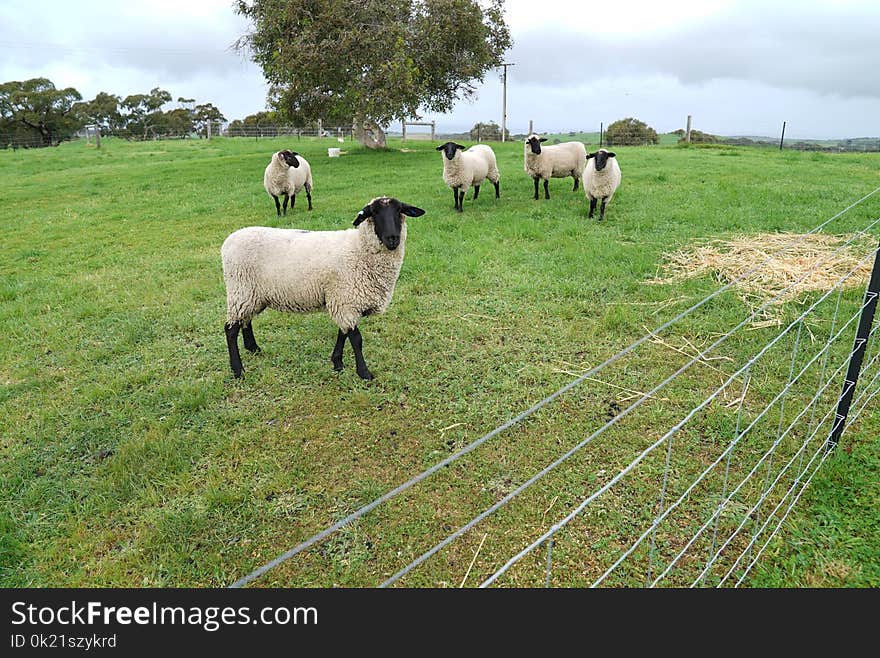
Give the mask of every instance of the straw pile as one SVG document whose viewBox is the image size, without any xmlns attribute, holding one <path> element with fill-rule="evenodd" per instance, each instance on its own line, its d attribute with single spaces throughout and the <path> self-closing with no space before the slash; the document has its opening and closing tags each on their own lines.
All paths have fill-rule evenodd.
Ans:
<svg viewBox="0 0 880 658">
<path fill-rule="evenodd" d="M 771 304 L 777 305 L 800 297 L 809 291 L 827 291 L 837 286 L 842 278 L 851 271 L 856 271 L 842 284 L 847 287 L 864 286 L 870 275 L 873 259 L 865 257 L 876 250 L 876 241 L 869 236 L 856 239 L 845 247 L 841 247 L 853 236 L 834 236 L 819 234 L 774 233 L 737 236 L 724 240 L 714 240 L 669 254 L 662 268 L 665 275 L 654 279 L 648 283 L 667 283 L 710 274 L 723 285 L 744 276 L 732 286 L 748 304 L 758 305 L 772 299 Z"/>
</svg>

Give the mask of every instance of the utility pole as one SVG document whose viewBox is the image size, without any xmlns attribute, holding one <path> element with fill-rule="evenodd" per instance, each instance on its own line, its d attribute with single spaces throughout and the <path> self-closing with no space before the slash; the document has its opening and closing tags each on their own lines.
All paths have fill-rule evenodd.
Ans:
<svg viewBox="0 0 880 658">
<path fill-rule="evenodd" d="M 782 128 L 782 132 L 780 140 L 779 150 L 783 150 L 784 135 L 785 133 L 786 121 L 783 121 Z"/>
<path fill-rule="evenodd" d="M 507 94 L 507 67 L 515 65 L 514 63 L 502 63 L 503 71 L 503 102 L 502 113 L 501 136 L 501 141 L 506 142 L 506 120 L 507 114 L 506 110 L 507 100 L 506 101 Z"/>
</svg>

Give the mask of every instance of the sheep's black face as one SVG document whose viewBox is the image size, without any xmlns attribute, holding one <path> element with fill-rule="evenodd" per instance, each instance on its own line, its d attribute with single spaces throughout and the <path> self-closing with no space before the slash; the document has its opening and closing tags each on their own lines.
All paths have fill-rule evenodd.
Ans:
<svg viewBox="0 0 880 658">
<path fill-rule="evenodd" d="M 615 153 L 602 150 L 589 154 L 588 158 L 591 157 L 595 159 L 595 170 L 599 171 L 603 170 L 606 165 L 609 158 L 615 157 Z"/>
<path fill-rule="evenodd" d="M 284 150 L 280 152 L 285 162 L 290 166 L 295 168 L 299 167 L 299 162 L 296 156 L 300 154 L 288 150 Z"/>
<path fill-rule="evenodd" d="M 416 217 L 423 215 L 425 211 L 421 209 L 402 202 L 396 199 L 387 197 L 382 197 L 374 200 L 360 211 L 353 222 L 355 226 L 372 217 L 374 230 L 377 237 L 390 251 L 395 251 L 400 244 L 403 221 L 402 215 Z"/>
<path fill-rule="evenodd" d="M 540 143 L 546 141 L 546 138 L 538 138 L 535 134 L 526 139 L 526 143 L 530 145 L 531 150 L 533 154 L 538 155 L 541 153 L 541 147 Z"/>
<path fill-rule="evenodd" d="M 456 150 L 464 150 L 465 147 L 459 144 L 450 141 L 443 144 L 443 145 L 436 147 L 435 150 L 443 152 L 448 160 L 453 160 L 455 156 Z"/>
</svg>

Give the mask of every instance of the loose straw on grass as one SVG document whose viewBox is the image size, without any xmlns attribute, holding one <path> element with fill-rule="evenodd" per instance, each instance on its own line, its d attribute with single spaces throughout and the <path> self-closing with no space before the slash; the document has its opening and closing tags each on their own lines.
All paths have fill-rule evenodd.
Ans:
<svg viewBox="0 0 880 658">
<path fill-rule="evenodd" d="M 478 547 L 468 568 L 458 588 L 463 588 L 466 581 L 473 566 L 488 535 L 488 533 L 485 533 Z"/>
<path fill-rule="evenodd" d="M 847 280 L 847 285 L 862 285 L 870 275 L 871 262 L 860 262 L 865 252 L 874 248 L 873 239 L 868 236 L 854 241 L 848 248 L 840 251 L 833 260 L 828 260 L 829 256 L 852 236 L 835 236 L 820 234 L 805 234 L 778 233 L 738 236 L 724 240 L 714 240 L 677 251 L 667 256 L 667 261 L 663 266 L 665 276 L 652 279 L 647 283 L 668 283 L 710 274 L 720 282 L 734 281 L 757 263 L 767 261 L 765 265 L 733 285 L 748 304 L 759 298 L 762 302 L 778 295 L 770 304 L 777 305 L 796 299 L 806 292 L 830 290 L 847 272 L 855 270 L 855 274 Z M 771 317 L 760 322 L 767 325 L 776 324 L 777 320 Z M 790 247 L 794 238 L 798 243 Z"/>
</svg>

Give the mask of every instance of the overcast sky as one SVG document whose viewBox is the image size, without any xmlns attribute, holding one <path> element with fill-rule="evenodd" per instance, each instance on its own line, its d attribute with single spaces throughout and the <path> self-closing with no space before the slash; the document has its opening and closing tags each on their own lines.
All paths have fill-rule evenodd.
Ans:
<svg viewBox="0 0 880 658">
<path fill-rule="evenodd" d="M 777 135 L 786 120 L 786 136 L 825 138 L 880 136 L 880 0 L 615 0 L 609 3 L 586 0 L 506 0 L 506 15 L 515 42 L 505 61 L 515 63 L 508 71 L 507 125 L 511 132 L 525 132 L 533 119 L 536 131 L 598 130 L 599 124 L 634 115 L 662 133 L 684 127 L 688 113 L 697 129 L 723 135 Z M 105 1 L 1 0 L 0 13 L 0 81 L 47 77 L 59 88 L 73 86 L 88 100 L 102 90 L 122 97 L 161 86 L 176 99 L 181 96 L 215 104 L 230 121 L 264 109 L 266 88 L 260 69 L 232 49 L 232 43 L 249 28 L 246 22 L 233 12 L 231 0 L 151 0 L 147 2 Z M 424 116 L 437 121 L 439 131 L 467 129 L 480 120 L 501 123 L 502 89 L 499 72 L 488 72 L 475 103 L 460 102 L 451 114 Z"/>
</svg>

